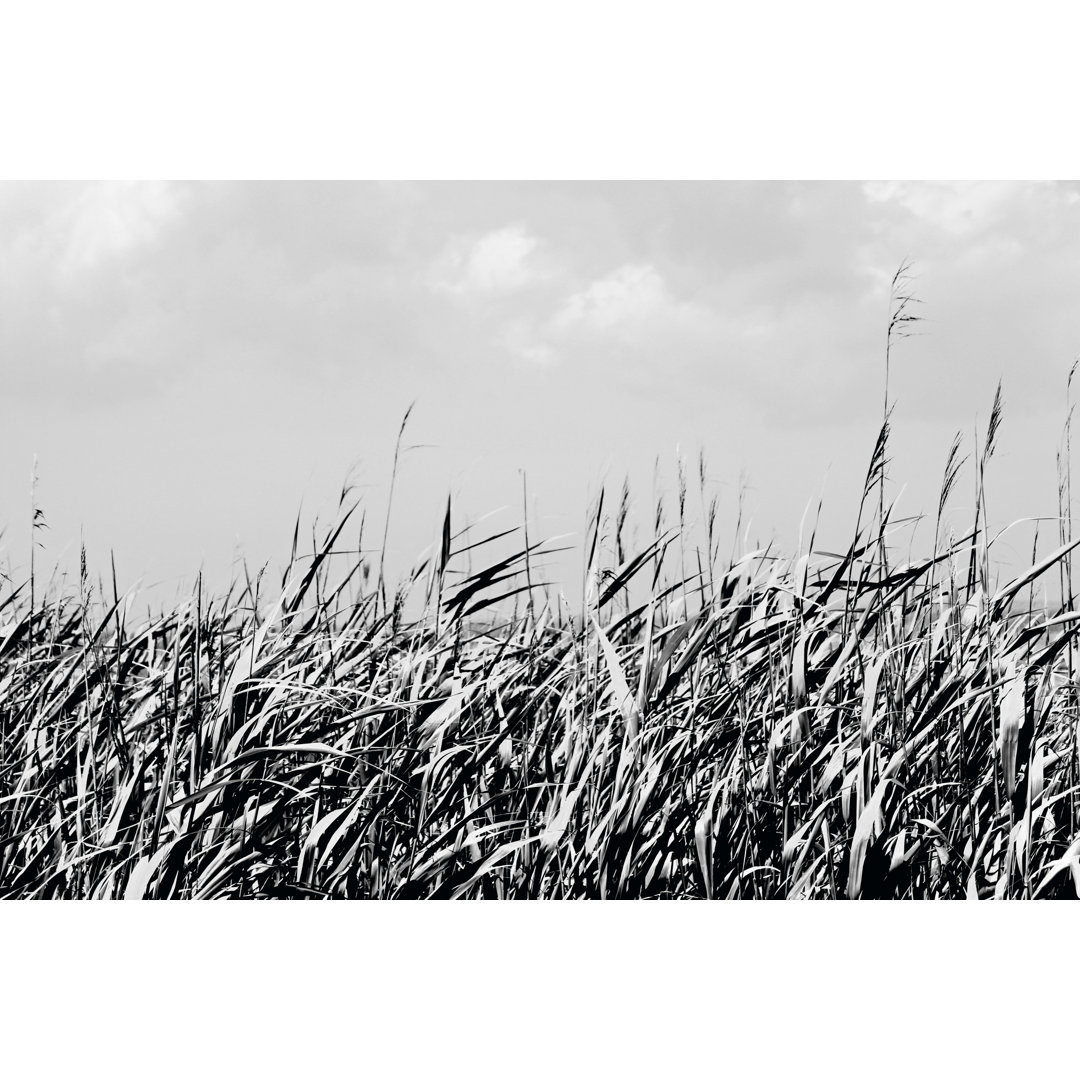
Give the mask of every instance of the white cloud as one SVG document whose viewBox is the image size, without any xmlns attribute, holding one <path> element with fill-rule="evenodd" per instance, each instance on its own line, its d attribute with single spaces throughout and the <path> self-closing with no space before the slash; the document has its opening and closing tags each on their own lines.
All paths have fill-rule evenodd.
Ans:
<svg viewBox="0 0 1080 1080">
<path fill-rule="evenodd" d="M 513 355 L 529 364 L 541 367 L 557 364 L 562 358 L 534 321 L 527 319 L 518 319 L 507 324 L 500 335 L 501 344 Z"/>
<path fill-rule="evenodd" d="M 918 217 L 948 233 L 959 236 L 983 227 L 997 217 L 1019 194 L 1030 189 L 1031 185 L 1013 181 L 937 182 L 874 181 L 863 184 L 864 194 L 871 203 L 896 202 Z"/>
<path fill-rule="evenodd" d="M 493 294 L 514 292 L 531 283 L 536 278 L 536 270 L 530 263 L 530 258 L 539 245 L 538 240 L 519 225 L 505 227 L 486 234 L 470 242 L 456 242 L 436 264 L 435 273 L 437 287 L 454 293 Z"/>
<path fill-rule="evenodd" d="M 554 318 L 553 325 L 558 330 L 584 326 L 601 332 L 646 319 L 665 309 L 672 309 L 674 304 L 658 271 L 651 264 L 633 264 L 623 266 L 607 276 L 593 282 L 585 289 L 571 296 Z"/>
<path fill-rule="evenodd" d="M 660 272 L 650 263 L 628 263 L 570 293 L 549 316 L 530 323 L 518 321 L 506 338 L 513 352 L 529 362 L 547 365 L 576 356 L 616 356 L 622 359 L 654 354 L 669 347 L 694 351 L 716 337 L 723 330 L 723 320 L 714 312 L 698 304 L 674 297 Z"/>
<path fill-rule="evenodd" d="M 6 183 L 0 186 L 0 231 L 10 256 L 22 262 L 22 274 L 34 267 L 34 274 L 62 278 L 92 270 L 114 258 L 152 244 L 180 211 L 184 192 L 179 185 L 167 182 L 105 182 L 79 184 L 65 182 L 37 185 Z"/>
<path fill-rule="evenodd" d="M 62 262 L 70 270 L 90 269 L 106 259 L 120 255 L 152 241 L 161 229 L 177 212 L 180 200 L 175 186 L 165 182 L 102 182 L 87 186 L 59 214 L 55 225 L 64 238 Z"/>
</svg>

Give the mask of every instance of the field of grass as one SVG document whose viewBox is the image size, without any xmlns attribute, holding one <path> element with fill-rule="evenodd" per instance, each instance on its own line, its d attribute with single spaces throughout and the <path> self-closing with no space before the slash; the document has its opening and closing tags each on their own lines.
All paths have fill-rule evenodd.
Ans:
<svg viewBox="0 0 1080 1080">
<path fill-rule="evenodd" d="M 294 545 L 283 579 L 246 578 L 225 595 L 205 596 L 199 583 L 188 600 L 156 616 L 136 619 L 134 601 L 89 578 L 7 581 L 0 592 L 0 893 L 3 897 L 556 898 L 1075 897 L 1080 891 L 1080 778 L 1077 759 L 1076 638 L 1080 617 L 1072 611 L 1071 530 L 1063 513 L 1054 551 L 1004 583 L 992 583 L 983 478 L 1001 415 L 1000 396 L 974 464 L 978 510 L 964 535 L 943 535 L 942 516 L 963 464 L 958 441 L 948 453 L 929 554 L 900 564 L 886 491 L 888 419 L 871 454 L 855 534 L 843 552 L 817 551 L 813 535 L 789 558 L 768 549 L 722 555 L 709 512 L 706 542 L 687 550 L 684 475 L 678 490 L 679 527 L 657 530 L 639 552 L 623 549 L 626 496 L 612 508 L 599 496 L 585 540 L 586 590 L 576 609 L 540 582 L 544 545 L 518 530 L 490 536 L 456 533 L 449 503 L 440 544 L 395 592 L 367 557 L 342 545 L 356 507 L 344 495 L 335 523 L 306 556 Z M 1063 507 L 1068 506 L 1068 463 L 1061 466 Z M 1048 605 L 1049 581 L 1063 601 Z"/>
<path fill-rule="evenodd" d="M 870 455 L 852 538 L 839 552 L 819 550 L 816 521 L 792 556 L 737 541 L 724 557 L 700 459 L 702 523 L 688 523 L 686 465 L 680 464 L 670 529 L 661 498 L 647 543 L 634 552 L 625 543 L 630 493 L 595 500 L 582 552 L 586 580 L 576 606 L 542 579 L 550 544 L 530 538 L 527 526 L 486 535 L 455 526 L 448 500 L 440 541 L 395 590 L 383 575 L 402 424 L 378 556 L 364 548 L 364 516 L 346 488 L 331 527 L 302 554 L 298 524 L 281 581 L 247 573 L 224 595 L 205 595 L 200 577 L 186 602 L 138 620 L 133 597 L 88 576 L 84 551 L 77 582 L 35 575 L 34 546 L 25 580 L 0 579 L 0 898 L 1074 898 L 1080 895 L 1080 707 L 1071 514 L 1071 410 L 1059 454 L 1055 551 L 1032 557 L 1009 581 L 991 580 L 991 554 L 1002 535 L 990 529 L 984 482 L 1003 414 L 1000 385 L 982 439 L 964 456 L 959 435 L 947 451 L 928 549 L 921 558 L 898 558 L 916 521 L 894 520 L 888 485 L 890 353 L 917 320 L 905 264 L 893 279 L 881 428 Z M 966 463 L 974 474 L 974 518 L 958 533 L 946 510 Z M 32 508 L 32 533 L 45 526 L 41 510 Z M 343 539 L 360 519 L 356 546 Z"/>
</svg>

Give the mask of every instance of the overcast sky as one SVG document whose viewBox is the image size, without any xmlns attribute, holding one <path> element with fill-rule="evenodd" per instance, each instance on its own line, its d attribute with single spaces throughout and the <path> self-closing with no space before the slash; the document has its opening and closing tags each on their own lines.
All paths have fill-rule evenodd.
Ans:
<svg viewBox="0 0 1080 1080">
<path fill-rule="evenodd" d="M 36 453 L 50 560 L 77 552 L 81 528 L 97 565 L 114 548 L 123 581 L 174 582 L 204 566 L 209 578 L 223 583 L 239 549 L 255 564 L 285 556 L 298 507 L 329 516 L 350 466 L 368 505 L 373 541 L 381 530 L 394 440 L 402 412 L 416 399 L 402 465 L 390 545 L 400 571 L 436 536 L 448 491 L 460 523 L 492 511 L 503 528 L 521 519 L 521 469 L 528 475 L 533 530 L 552 535 L 581 529 L 587 506 L 603 480 L 617 488 L 629 473 L 639 515 L 647 520 L 657 455 L 664 484 L 672 488 L 677 447 L 693 458 L 702 447 L 729 523 L 743 475 L 755 534 L 792 546 L 806 505 L 825 491 L 826 534 L 849 533 L 880 414 L 889 279 L 903 259 L 912 259 L 924 323 L 893 355 L 894 483 L 907 513 L 930 511 L 952 433 L 984 427 L 997 380 L 1003 376 L 1006 414 L 988 490 L 992 518 L 1056 513 L 1055 452 L 1065 414 L 1065 377 L 1080 348 L 1080 184 L 693 183 L 64 183 L 0 185 L 0 356 L 5 380 L 0 430 L 0 504 L 9 556 L 22 563 L 30 517 L 29 477 Z M 962 515 L 972 499 L 964 487 L 955 504 Z"/>
</svg>

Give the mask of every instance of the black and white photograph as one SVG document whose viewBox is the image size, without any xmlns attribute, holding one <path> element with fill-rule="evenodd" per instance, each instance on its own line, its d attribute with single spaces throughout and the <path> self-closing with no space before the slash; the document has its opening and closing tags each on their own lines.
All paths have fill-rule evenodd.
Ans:
<svg viewBox="0 0 1080 1080">
<path fill-rule="evenodd" d="M 1071 27 L 1062 7 L 1037 2 L 1025 13 L 920 2 L 886 12 L 859 5 L 550 4 L 201 3 L 181 8 L 111 1 L 4 9 L 0 28 L 0 825 L 0 921 L 8 970 L 0 1013 L 12 1075 L 295 1075 L 511 1072 L 514 1076 L 871 1071 L 882 1076 L 1016 1072 L 1069 1021 L 1072 927 L 1057 901 L 1080 898 L 1080 163 L 1073 144 Z"/>
<path fill-rule="evenodd" d="M 111 182 L 2 185 L 5 397 L 17 406 L 4 428 L 2 894 L 25 898 L 538 899 L 907 899 L 1076 897 L 1080 884 L 1077 663 L 1071 431 L 1080 318 L 1080 182 Z"/>
</svg>

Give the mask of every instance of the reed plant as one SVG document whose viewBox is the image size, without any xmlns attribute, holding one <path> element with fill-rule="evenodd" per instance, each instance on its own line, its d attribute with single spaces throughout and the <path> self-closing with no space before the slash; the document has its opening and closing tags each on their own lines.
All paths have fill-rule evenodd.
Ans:
<svg viewBox="0 0 1080 1080">
<path fill-rule="evenodd" d="M 693 540 L 686 458 L 677 455 L 676 524 L 668 526 L 663 488 L 654 489 L 648 539 L 635 548 L 627 536 L 631 489 L 624 483 L 610 514 L 601 488 L 589 516 L 581 553 L 586 577 L 576 606 L 544 579 L 544 559 L 559 549 L 529 533 L 528 486 L 522 477 L 523 527 L 484 534 L 458 520 L 448 499 L 438 541 L 394 590 L 387 578 L 388 510 L 374 574 L 363 541 L 366 516 L 347 485 L 330 524 L 301 552 L 299 518 L 280 585 L 247 572 L 221 595 L 206 595 L 201 577 L 185 600 L 139 618 L 135 596 L 90 579 L 83 549 L 76 588 L 57 575 L 42 583 L 38 555 L 46 523 L 33 482 L 29 576 L 0 575 L 0 898 L 1024 898 L 1080 896 L 1077 632 L 1072 572 L 1071 403 L 1059 455 L 1058 544 L 1005 581 L 993 581 L 986 477 L 1004 412 L 1000 385 L 981 446 L 974 445 L 975 513 L 969 528 L 946 533 L 947 507 L 966 461 L 958 435 L 947 452 L 930 549 L 919 559 L 897 560 L 913 521 L 896 518 L 888 484 L 891 352 L 917 321 L 906 263 L 893 280 L 881 429 L 871 452 L 852 537 L 838 552 L 819 549 L 816 522 L 791 555 L 745 541 L 741 494 L 734 540 L 726 559 L 701 454 L 697 470 L 704 543 Z M 391 505 L 408 412 L 395 445 Z M 350 522 L 361 525 L 355 548 L 342 539 Z"/>
<path fill-rule="evenodd" d="M 679 459 L 678 527 L 666 529 L 658 506 L 653 537 L 635 552 L 624 537 L 629 489 L 608 518 L 600 496 L 585 541 L 588 583 L 577 609 L 540 579 L 548 544 L 515 531 L 483 535 L 457 528 L 448 502 L 439 543 L 389 596 L 382 552 L 374 576 L 362 551 L 345 554 L 341 538 L 358 505 L 344 492 L 337 517 L 306 556 L 295 543 L 280 589 L 246 577 L 223 595 L 207 597 L 199 580 L 187 601 L 138 619 L 133 598 L 89 581 L 83 559 L 77 589 L 57 580 L 5 581 L 0 599 L 0 895 L 7 897 L 615 898 L 1072 897 L 1080 891 L 1077 785 L 1076 614 L 1071 589 L 1072 530 L 1063 523 L 1057 548 L 1000 585 L 990 582 L 984 472 L 1002 412 L 999 395 L 977 469 L 977 519 L 963 536 L 942 537 L 942 521 L 962 463 L 959 440 L 948 451 L 931 552 L 904 564 L 887 557 L 905 528 L 881 494 L 889 418 L 871 456 L 862 508 L 879 507 L 839 554 L 816 550 L 814 536 L 790 558 L 770 549 L 736 550 L 722 562 L 712 506 L 705 548 L 688 544 L 685 468 Z M 1058 576 L 1062 603 L 1032 602 L 1036 586 Z M 1068 472 L 1062 463 L 1062 518 L 1067 518 Z"/>
</svg>

